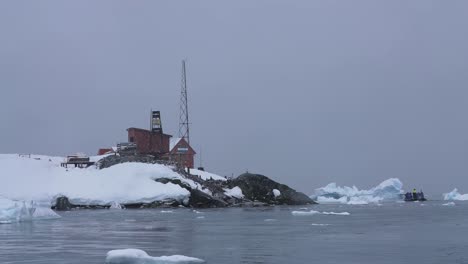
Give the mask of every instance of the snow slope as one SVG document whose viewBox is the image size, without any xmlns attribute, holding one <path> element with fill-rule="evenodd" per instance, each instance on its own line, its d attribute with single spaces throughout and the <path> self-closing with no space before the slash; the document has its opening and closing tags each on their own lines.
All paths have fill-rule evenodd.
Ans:
<svg viewBox="0 0 468 264">
<path fill-rule="evenodd" d="M 403 192 L 402 188 L 403 184 L 398 178 L 391 178 L 384 181 L 375 187 L 368 190 L 359 190 L 356 186 L 350 187 L 345 186 L 343 187 L 337 186 L 336 183 L 331 183 L 324 187 L 316 189 L 314 194 L 310 197 L 316 200 L 320 203 L 332 203 L 355 204 L 361 204 L 376 203 L 387 200 L 396 200 Z"/>
<path fill-rule="evenodd" d="M 114 203 L 124 204 L 142 202 L 147 203 L 170 198 L 181 201 L 189 196 L 189 192 L 177 185 L 171 183 L 163 184 L 153 180 L 157 178 L 178 178 L 194 186 L 198 184 L 184 178 L 166 166 L 158 164 L 128 163 L 119 164 L 105 169 L 99 170 L 93 167 L 84 169 L 74 168 L 65 169 L 59 166 L 64 158 L 41 156 L 24 157 L 14 154 L 0 154 L 0 195 L 14 200 L 32 200 L 41 205 L 52 206 L 57 196 L 63 195 L 68 197 L 72 203 L 81 204 L 108 205 Z"/>
<path fill-rule="evenodd" d="M 443 194 L 444 200 L 453 200 L 464 201 L 468 200 L 468 194 L 460 194 L 457 189 L 456 187 L 454 190 L 448 193 Z"/>
<path fill-rule="evenodd" d="M 194 169 L 190 169 L 190 174 L 200 176 L 203 180 L 207 180 L 211 179 L 216 180 L 226 181 L 226 179 L 224 177 L 208 172 L 200 170 Z"/>
</svg>

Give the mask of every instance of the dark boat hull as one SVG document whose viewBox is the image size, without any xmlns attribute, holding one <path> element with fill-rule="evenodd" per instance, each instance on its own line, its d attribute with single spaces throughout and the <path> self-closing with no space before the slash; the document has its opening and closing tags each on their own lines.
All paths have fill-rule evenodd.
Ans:
<svg viewBox="0 0 468 264">
<path fill-rule="evenodd" d="M 426 201 L 428 200 L 424 198 L 422 199 L 404 199 L 405 202 L 409 202 L 422 201 Z"/>
</svg>

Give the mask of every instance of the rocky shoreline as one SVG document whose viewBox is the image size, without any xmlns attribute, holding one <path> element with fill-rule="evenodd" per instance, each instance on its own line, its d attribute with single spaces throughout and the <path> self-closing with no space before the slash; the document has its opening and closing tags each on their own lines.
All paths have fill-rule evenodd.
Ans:
<svg viewBox="0 0 468 264">
<path fill-rule="evenodd" d="M 52 209 L 59 211 L 64 211 L 76 209 L 97 209 L 120 208 L 132 209 L 151 208 L 165 208 L 178 207 L 201 208 L 247 207 L 273 206 L 276 205 L 300 205 L 315 204 L 315 202 L 306 195 L 296 191 L 288 186 L 274 181 L 265 176 L 257 174 L 245 173 L 236 178 L 223 181 L 210 179 L 204 180 L 195 175 L 188 174 L 184 171 L 178 173 L 190 180 L 195 181 L 202 186 L 202 190 L 194 188 L 178 179 L 159 178 L 154 180 L 161 183 L 166 184 L 170 183 L 178 185 L 190 192 L 190 196 L 188 200 L 181 201 L 173 200 L 172 199 L 147 203 L 101 205 L 85 204 L 87 205 L 72 204 L 67 197 L 63 196 L 56 198 L 56 202 Z M 242 196 L 234 196 L 225 194 L 227 189 L 241 189 Z"/>
</svg>

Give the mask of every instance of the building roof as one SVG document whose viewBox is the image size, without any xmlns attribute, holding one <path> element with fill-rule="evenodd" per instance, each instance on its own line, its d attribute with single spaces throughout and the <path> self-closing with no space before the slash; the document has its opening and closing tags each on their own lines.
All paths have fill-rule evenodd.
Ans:
<svg viewBox="0 0 468 264">
<path fill-rule="evenodd" d="M 196 154 L 195 150 L 190 146 L 184 138 L 180 138 L 176 137 L 178 138 L 170 138 L 170 141 L 169 152 L 173 152 L 173 151 L 178 144 L 182 141 L 186 143 L 184 144 L 187 144 L 191 152 L 193 152 L 193 154 Z"/>
<path fill-rule="evenodd" d="M 178 138 L 178 137 L 176 138 L 172 137 L 171 139 L 170 137 L 170 142 L 169 151 L 172 151 L 174 148 L 179 142 L 182 138 Z"/>
</svg>

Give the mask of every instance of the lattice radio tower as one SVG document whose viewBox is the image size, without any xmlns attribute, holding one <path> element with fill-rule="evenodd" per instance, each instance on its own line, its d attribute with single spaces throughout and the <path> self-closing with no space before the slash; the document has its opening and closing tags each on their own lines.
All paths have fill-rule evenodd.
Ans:
<svg viewBox="0 0 468 264">
<path fill-rule="evenodd" d="M 181 88 L 180 105 L 179 128 L 179 137 L 185 139 L 190 146 L 189 120 L 188 101 L 187 90 L 186 73 L 185 60 L 182 60 L 182 69 Z"/>
</svg>

